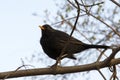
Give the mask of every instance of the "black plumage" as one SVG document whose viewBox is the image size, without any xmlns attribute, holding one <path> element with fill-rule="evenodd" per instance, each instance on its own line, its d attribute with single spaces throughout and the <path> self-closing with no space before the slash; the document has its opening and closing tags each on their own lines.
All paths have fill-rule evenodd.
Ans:
<svg viewBox="0 0 120 80">
<path fill-rule="evenodd" d="M 67 58 L 76 59 L 73 54 L 83 51 L 90 48 L 101 48 L 105 49 L 110 48 L 109 46 L 99 45 L 92 45 L 84 43 L 79 40 L 78 40 L 75 38 L 71 37 L 66 33 L 58 30 L 53 29 L 50 25 L 46 24 L 42 26 L 38 26 L 41 28 L 42 32 L 42 36 L 40 42 L 45 53 L 51 58 L 56 60 L 60 55 L 62 50 L 65 46 L 66 42 L 67 44 L 68 39 L 70 38 L 69 43 L 68 42 L 67 48 L 66 46 L 63 56 L 62 54 L 62 58 L 67 57 Z"/>
</svg>

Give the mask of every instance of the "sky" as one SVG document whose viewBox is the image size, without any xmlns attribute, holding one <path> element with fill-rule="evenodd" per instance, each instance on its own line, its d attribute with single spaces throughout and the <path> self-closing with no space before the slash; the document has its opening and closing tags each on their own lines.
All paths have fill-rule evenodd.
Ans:
<svg viewBox="0 0 120 80">
<path fill-rule="evenodd" d="M 18 67 L 22 65 L 21 58 L 28 57 L 32 55 L 33 54 L 38 52 L 38 53 L 42 51 L 41 47 L 39 43 L 39 41 L 41 36 L 41 32 L 38 26 L 44 24 L 43 22 L 44 14 L 44 10 L 48 9 L 52 11 L 56 10 L 54 9 L 55 7 L 54 0 L 0 0 L 0 55 L 1 53 L 0 60 L 0 72 L 9 71 L 17 69 Z M 31 15 L 34 13 L 39 13 L 39 16 L 35 16 Z M 13 80 L 12 78 L 11 80 Z M 17 80 L 16 78 L 15 80 Z"/>
<path fill-rule="evenodd" d="M 48 9 L 48 10 L 54 14 L 55 10 L 56 12 L 56 7 L 54 3 L 55 0 L 0 0 L 0 55 L 1 53 L 0 60 L 0 72 L 10 71 L 15 70 L 20 66 L 22 65 L 22 63 L 21 59 L 25 60 L 23 59 L 26 57 L 31 57 L 32 54 L 36 54 L 42 52 L 42 49 L 39 43 L 39 41 L 41 36 L 41 32 L 38 26 L 44 24 L 43 22 L 44 14 L 44 10 Z M 10 80 L 20 80 L 23 78 L 15 78 L 13 79 L 7 79 Z M 31 14 L 36 13 L 40 15 L 38 16 L 34 16 Z"/>
</svg>

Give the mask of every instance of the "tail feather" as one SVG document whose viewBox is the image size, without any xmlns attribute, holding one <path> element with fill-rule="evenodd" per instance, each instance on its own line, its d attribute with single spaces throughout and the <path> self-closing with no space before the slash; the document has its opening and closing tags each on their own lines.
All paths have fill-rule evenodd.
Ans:
<svg viewBox="0 0 120 80">
<path fill-rule="evenodd" d="M 111 46 L 99 45 L 88 45 L 87 44 L 88 48 L 103 48 L 104 49 L 111 48 Z"/>
</svg>

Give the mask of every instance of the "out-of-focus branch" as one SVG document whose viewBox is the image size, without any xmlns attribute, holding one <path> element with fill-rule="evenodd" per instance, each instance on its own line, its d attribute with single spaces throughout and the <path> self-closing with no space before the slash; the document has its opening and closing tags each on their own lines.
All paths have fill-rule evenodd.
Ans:
<svg viewBox="0 0 120 80">
<path fill-rule="evenodd" d="M 50 25 L 53 25 L 63 22 L 73 19 L 74 19 L 78 16 L 73 16 L 75 17 L 65 18 L 60 21 L 56 22 Z M 80 15 L 79 16 L 79 17 L 84 16 L 87 14 L 82 14 Z M 60 14 L 60 16 L 61 16 L 61 15 Z"/>
<path fill-rule="evenodd" d="M 87 13 L 85 14 L 87 14 L 93 17 L 101 22 L 107 26 L 115 32 L 113 33 L 116 33 L 120 38 L 120 34 L 111 26 L 99 18 L 95 16 L 88 11 L 82 9 L 80 10 Z M 70 4 L 76 8 L 77 8 L 73 3 L 68 0 Z M 83 3 L 83 5 L 84 5 L 84 4 Z"/>
<path fill-rule="evenodd" d="M 91 5 L 86 5 L 79 3 L 80 6 L 89 7 L 95 6 L 98 5 L 103 4 L 105 2 L 102 2 L 98 3 L 94 4 L 94 3 Z"/>
<path fill-rule="evenodd" d="M 115 34 L 116 32 L 116 36 L 117 34 L 120 38 L 120 33 L 117 32 L 113 27 L 109 25 L 101 19 L 95 16 L 89 12 L 86 13 L 90 15 L 93 17 L 98 20 L 102 23 L 106 25 L 108 27 L 113 31 L 114 31 Z M 81 9 L 83 12 L 87 12 L 85 10 Z"/>
</svg>

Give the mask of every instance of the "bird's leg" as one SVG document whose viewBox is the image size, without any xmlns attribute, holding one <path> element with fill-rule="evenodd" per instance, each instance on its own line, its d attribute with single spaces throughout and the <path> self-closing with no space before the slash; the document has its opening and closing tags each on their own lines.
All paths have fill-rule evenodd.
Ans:
<svg viewBox="0 0 120 80">
<path fill-rule="evenodd" d="M 61 59 L 62 58 L 58 57 L 55 64 L 54 64 L 50 67 L 52 68 L 54 72 L 53 72 L 55 76 L 56 74 L 57 69 L 60 67 L 58 64 L 62 65 L 61 64 Z"/>
<path fill-rule="evenodd" d="M 64 55 L 58 57 L 55 64 L 57 67 L 58 64 L 61 65 L 61 60 L 66 57 L 67 57 L 68 54 L 64 54 Z"/>
<path fill-rule="evenodd" d="M 59 57 L 58 57 L 55 64 L 52 66 L 58 66 L 58 64 L 61 65 L 61 59 L 65 57 L 63 56 Z"/>
<path fill-rule="evenodd" d="M 63 55 L 58 57 L 55 64 L 51 66 L 51 67 L 55 69 L 56 68 L 60 65 L 61 65 L 61 60 L 67 56 L 69 54 L 65 54 Z M 59 64 L 59 65 L 58 66 L 58 64 Z"/>
</svg>

